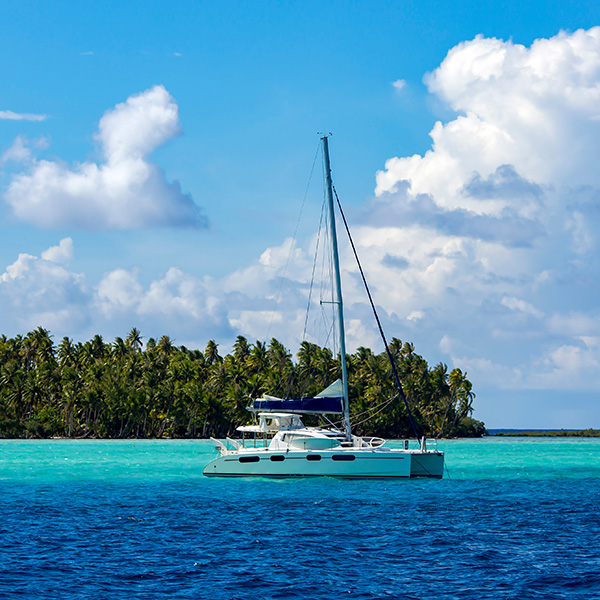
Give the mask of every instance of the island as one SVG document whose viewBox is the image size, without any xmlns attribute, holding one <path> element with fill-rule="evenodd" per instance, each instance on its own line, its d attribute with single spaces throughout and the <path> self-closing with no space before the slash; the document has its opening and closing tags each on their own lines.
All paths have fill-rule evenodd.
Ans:
<svg viewBox="0 0 600 600">
<path fill-rule="evenodd" d="M 237 426 L 252 423 L 252 415 L 247 409 L 250 400 L 265 394 L 281 397 L 304 397 L 316 394 L 339 377 L 339 362 L 330 350 L 307 341 L 301 343 L 295 357 L 277 340 L 249 342 L 244 336 L 238 336 L 230 353 L 221 356 L 216 341 L 210 340 L 203 351 L 176 345 L 168 335 L 144 342 L 140 331 L 134 327 L 123 340 L 120 336 L 108 344 L 99 334 L 84 343 L 65 337 L 56 345 L 49 330 L 39 327 L 23 336 L 0 336 L 0 438 L 200 438 L 233 436 Z M 466 374 L 457 368 L 450 370 L 442 362 L 431 368 L 411 343 L 392 338 L 389 348 L 420 435 L 436 438 L 457 437 L 481 437 L 487 433 L 484 423 L 472 417 L 475 395 Z M 356 435 L 401 439 L 413 436 L 406 409 L 395 386 L 386 351 L 377 354 L 366 347 L 360 347 L 347 357 L 351 418 Z"/>
</svg>

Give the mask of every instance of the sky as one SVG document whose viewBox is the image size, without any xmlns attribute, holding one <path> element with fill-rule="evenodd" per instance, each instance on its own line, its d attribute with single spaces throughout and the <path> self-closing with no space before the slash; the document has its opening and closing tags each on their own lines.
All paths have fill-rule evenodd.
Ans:
<svg viewBox="0 0 600 600">
<path fill-rule="evenodd" d="M 137 326 L 146 340 L 168 334 L 176 343 L 201 349 L 213 338 L 226 353 L 239 334 L 252 341 L 278 338 L 295 354 L 302 337 L 322 196 L 320 158 L 312 171 L 321 132 L 332 133 L 330 145 L 333 176 L 388 337 L 411 342 L 431 366 L 441 362 L 466 371 L 476 394 L 474 416 L 491 428 L 600 428 L 600 258 L 600 6 L 596 2 L 434 1 L 176 2 L 2 2 L 0 90 L 0 332 L 12 337 L 41 326 L 50 330 L 57 343 L 64 335 L 83 342 L 99 332 L 108 342 Z M 364 346 L 383 351 L 346 242 L 340 246 L 349 351 Z"/>
</svg>

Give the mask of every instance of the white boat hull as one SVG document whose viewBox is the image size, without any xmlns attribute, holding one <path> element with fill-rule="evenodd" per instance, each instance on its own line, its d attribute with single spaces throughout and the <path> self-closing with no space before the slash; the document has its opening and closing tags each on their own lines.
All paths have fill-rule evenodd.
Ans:
<svg viewBox="0 0 600 600">
<path fill-rule="evenodd" d="M 238 477 L 273 477 L 278 478 L 301 477 L 372 478 L 397 478 L 424 477 L 443 478 L 443 453 L 434 451 L 383 449 L 366 450 L 362 449 L 342 449 L 338 448 L 333 450 L 305 451 L 298 450 L 280 451 L 265 449 L 245 449 L 241 451 L 224 454 L 208 463 L 202 473 L 207 476 Z"/>
</svg>

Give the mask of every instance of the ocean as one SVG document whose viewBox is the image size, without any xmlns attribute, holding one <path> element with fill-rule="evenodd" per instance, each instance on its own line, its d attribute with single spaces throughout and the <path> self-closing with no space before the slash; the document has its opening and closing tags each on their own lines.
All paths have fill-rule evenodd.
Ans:
<svg viewBox="0 0 600 600">
<path fill-rule="evenodd" d="M 371 599 L 388 598 L 557 599 L 600 598 L 600 439 L 566 438 L 487 438 L 438 442 L 445 452 L 448 471 L 443 480 L 373 481 L 323 479 L 289 480 L 203 478 L 202 468 L 214 454 L 209 441 L 98 441 L 92 440 L 0 441 L 0 598 L 197 599 Z"/>
</svg>

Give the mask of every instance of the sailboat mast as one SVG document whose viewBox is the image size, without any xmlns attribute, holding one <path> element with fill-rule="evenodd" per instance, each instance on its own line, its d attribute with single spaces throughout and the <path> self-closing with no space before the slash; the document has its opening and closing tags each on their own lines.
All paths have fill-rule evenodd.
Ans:
<svg viewBox="0 0 600 600">
<path fill-rule="evenodd" d="M 337 240 L 332 185 L 328 145 L 328 136 L 322 136 L 327 195 L 329 211 L 330 235 L 332 242 L 334 272 L 335 300 L 338 310 L 338 322 L 340 341 L 340 347 L 342 374 L 343 396 L 343 415 L 345 436 L 348 441 L 352 441 L 352 437 L 349 412 L 349 402 L 347 368 L 346 359 L 345 336 L 343 313 L 343 307 L 341 287 L 341 281 Z"/>
</svg>

